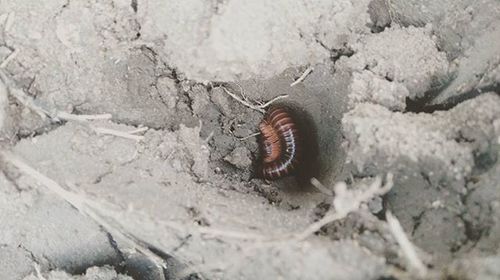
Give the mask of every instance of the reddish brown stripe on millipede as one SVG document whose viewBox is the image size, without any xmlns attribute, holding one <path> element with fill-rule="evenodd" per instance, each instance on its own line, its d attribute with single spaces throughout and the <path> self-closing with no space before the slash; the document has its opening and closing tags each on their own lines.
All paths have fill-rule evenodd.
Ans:
<svg viewBox="0 0 500 280">
<path fill-rule="evenodd" d="M 266 114 L 264 120 L 260 123 L 259 128 L 261 132 L 261 147 L 262 159 L 261 174 L 265 179 L 274 180 L 291 174 L 297 167 L 301 155 L 300 140 L 300 133 L 293 118 L 287 109 L 282 107 L 272 107 Z"/>
</svg>

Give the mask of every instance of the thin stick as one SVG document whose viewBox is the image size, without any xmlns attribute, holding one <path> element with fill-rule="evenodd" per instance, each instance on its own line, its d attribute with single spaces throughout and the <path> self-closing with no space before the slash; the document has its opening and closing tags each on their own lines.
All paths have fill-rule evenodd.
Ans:
<svg viewBox="0 0 500 280">
<path fill-rule="evenodd" d="M 42 275 L 41 271 L 40 266 L 39 264 L 35 262 L 34 265 L 35 273 L 38 279 L 42 280 L 46 280 L 46 278 Z"/>
<path fill-rule="evenodd" d="M 106 134 L 124 138 L 130 139 L 134 140 L 139 141 L 144 139 L 144 136 L 138 135 L 134 135 L 130 134 L 127 132 L 120 131 L 112 129 L 100 127 L 92 127 L 93 130 L 98 133 L 102 134 Z"/>
<path fill-rule="evenodd" d="M 23 91 L 15 86 L 13 81 L 0 69 L 0 82 L 3 82 L 8 89 L 8 93 L 13 97 L 19 101 L 22 105 L 30 109 L 37 114 L 44 120 L 48 117 L 55 121 L 64 120 L 69 121 L 79 121 L 81 122 L 93 120 L 103 120 L 112 118 L 111 114 L 80 115 L 72 114 L 61 111 L 57 111 L 51 114 L 48 110 L 36 104 L 34 99 Z"/>
<path fill-rule="evenodd" d="M 214 135 L 214 131 L 211 131 L 209 135 L 203 140 L 204 143 L 208 143 L 213 137 Z"/>
<path fill-rule="evenodd" d="M 4 61 L 0 64 L 0 68 L 5 68 L 8 64 L 11 61 L 16 57 L 19 51 L 16 48 L 8 57 L 4 59 Z"/>
<path fill-rule="evenodd" d="M 228 90 L 223 86 L 220 87 L 229 95 L 234 99 L 239 102 L 245 106 L 263 113 L 265 113 L 265 110 L 264 110 L 258 106 L 257 105 L 253 105 L 237 96 Z"/>
<path fill-rule="evenodd" d="M 302 82 L 302 81 L 315 69 L 311 66 L 305 70 L 299 78 L 292 83 L 291 82 L 290 87 L 293 87 L 298 84 Z"/>
<path fill-rule="evenodd" d="M 80 115 L 72 114 L 64 112 L 60 111 L 62 112 L 57 112 L 56 117 L 57 118 L 63 120 L 81 121 L 98 120 L 104 120 L 111 119 L 113 115 L 109 114 L 105 114 L 85 115 Z"/>
<path fill-rule="evenodd" d="M 266 113 L 264 109 L 268 107 L 273 103 L 281 99 L 288 98 L 288 95 L 282 95 L 278 96 L 267 102 L 265 104 L 259 105 L 252 104 L 246 100 L 244 100 L 228 90 L 226 87 L 222 86 L 220 87 L 229 95 L 234 99 L 250 109 L 256 110 L 262 113 Z"/>
<path fill-rule="evenodd" d="M 15 88 L 9 87 L 8 91 L 10 95 L 17 99 L 22 105 L 28 108 L 40 116 L 42 120 L 45 120 L 50 115 L 48 111 L 35 104 L 34 100 L 30 97 L 25 94 L 22 90 Z"/>
<path fill-rule="evenodd" d="M 20 104 L 30 109 L 37 114 L 44 120 L 49 116 L 49 112 L 46 110 L 35 104 L 34 100 L 20 89 L 13 86 L 13 82 L 7 76 L 0 68 L 0 80 L 8 89 L 8 93 L 13 97 L 18 100 Z"/>
<path fill-rule="evenodd" d="M 10 12 L 7 16 L 7 17 L 4 24 L 4 32 L 9 32 L 12 26 L 13 26 L 14 20 L 16 15 L 15 12 Z"/>
<path fill-rule="evenodd" d="M 268 237 L 258 234 L 249 233 L 245 232 L 234 231 L 218 229 L 206 227 L 198 227 L 198 231 L 202 234 L 206 234 L 208 235 L 225 237 L 234 239 L 245 240 L 253 240 L 251 241 L 260 240 L 266 240 L 269 238 Z"/>
<path fill-rule="evenodd" d="M 288 98 L 288 95 L 281 95 L 279 96 L 278 96 L 263 104 L 264 105 L 260 105 L 257 107 L 264 109 L 268 107 L 278 100 Z"/>
<path fill-rule="evenodd" d="M 408 238 L 405 233 L 396 217 L 395 217 L 387 210 L 386 217 L 387 223 L 392 234 L 401 248 L 406 258 L 407 258 L 410 272 L 416 273 L 418 277 L 423 278 L 426 276 L 428 271 L 427 268 L 420 259 L 417 254 L 414 246 Z"/>
<path fill-rule="evenodd" d="M 299 233 L 294 236 L 293 239 L 300 241 L 304 240 L 318 231 L 324 226 L 328 224 L 341 219 L 345 217 L 346 215 L 339 213 L 332 213 L 334 214 L 329 214 L 324 216 L 323 218 L 316 222 L 308 226 L 306 229 Z"/>
<path fill-rule="evenodd" d="M 139 127 L 139 128 L 126 132 L 129 134 L 136 134 L 144 132 L 148 130 L 150 128 L 148 127 Z"/>
<path fill-rule="evenodd" d="M 249 240 L 254 240 L 264 242 L 269 242 L 271 245 L 277 242 L 283 242 L 290 241 L 299 242 L 304 240 L 319 230 L 324 226 L 334 221 L 342 219 L 352 212 L 359 211 L 362 204 L 367 202 L 374 197 L 378 195 L 382 195 L 388 192 L 393 187 L 393 176 L 389 173 L 386 180 L 387 181 L 385 185 L 381 187 L 382 181 L 379 176 L 374 180 L 372 184 L 363 191 L 355 190 L 350 191 L 345 189 L 345 183 L 338 183 L 335 187 L 335 192 L 336 196 L 333 203 L 335 212 L 326 215 L 320 220 L 310 225 L 302 231 L 285 236 L 273 236 L 262 239 L 259 235 L 254 235 L 241 232 L 226 232 L 221 230 L 209 229 L 203 229 L 200 231 L 213 231 L 210 233 L 215 233 L 224 236 Z"/>
<path fill-rule="evenodd" d="M 301 241 L 318 231 L 324 226 L 335 221 L 345 218 L 349 214 L 359 210 L 362 203 L 366 203 L 376 195 L 382 195 L 386 193 L 391 189 L 393 184 L 392 179 L 392 174 L 388 174 L 386 185 L 381 188 L 381 180 L 378 176 L 371 185 L 364 191 L 360 193 L 354 194 L 354 191 L 349 191 L 345 189 L 345 183 L 338 183 L 335 188 L 335 192 L 336 196 L 333 204 L 336 212 L 324 216 L 322 219 L 310 225 L 303 231 L 293 235 L 292 238 L 298 241 Z"/>
<path fill-rule="evenodd" d="M 257 136 L 261 134 L 261 132 L 256 132 L 254 133 L 253 133 L 247 136 L 243 137 L 236 137 L 238 140 L 243 141 L 250 138 Z"/>
<path fill-rule="evenodd" d="M 310 183 L 321 192 L 324 194 L 329 196 L 333 196 L 334 195 L 333 191 L 327 188 L 319 181 L 315 178 L 311 178 Z"/>
</svg>

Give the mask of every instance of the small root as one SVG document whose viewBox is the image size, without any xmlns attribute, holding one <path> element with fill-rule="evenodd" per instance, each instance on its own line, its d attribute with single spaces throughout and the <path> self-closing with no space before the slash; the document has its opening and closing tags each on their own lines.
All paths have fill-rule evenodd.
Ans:
<svg viewBox="0 0 500 280">
<path fill-rule="evenodd" d="M 415 247 L 408 238 L 405 233 L 396 217 L 395 217 L 388 211 L 386 214 L 387 223 L 392 234 L 401 248 L 402 251 L 408 262 L 410 272 L 414 273 L 420 278 L 425 278 L 428 272 L 426 267 L 423 263 L 418 256 L 416 252 Z"/>
<path fill-rule="evenodd" d="M 292 235 L 292 239 L 298 241 L 302 241 L 321 229 L 324 226 L 338 220 L 345 218 L 351 213 L 361 210 L 362 204 L 366 203 L 376 196 L 383 195 L 388 192 L 389 192 L 393 185 L 393 177 L 391 173 L 388 173 L 386 183 L 383 187 L 381 177 L 377 177 L 372 184 L 368 186 L 363 190 L 348 190 L 346 185 L 342 182 L 335 185 L 335 197 L 333 202 L 334 212 L 326 215 L 318 221 L 310 225 L 301 232 L 296 233 Z"/>
<path fill-rule="evenodd" d="M 204 143 L 208 143 L 214 136 L 214 131 L 211 131 L 209 135 L 203 140 Z"/>
<path fill-rule="evenodd" d="M 324 186 L 320 181 L 315 178 L 311 178 L 310 182 L 311 182 L 312 185 L 322 193 L 328 196 L 332 196 L 334 195 L 333 191 Z"/>
<path fill-rule="evenodd" d="M 240 103 L 249 108 L 258 111 L 262 113 L 265 113 L 265 109 L 271 105 L 278 100 L 286 98 L 288 98 L 288 95 L 282 95 L 278 96 L 267 102 L 263 104 L 252 104 L 243 94 L 241 89 L 240 95 L 241 93 L 242 97 L 239 97 L 235 94 L 230 91 L 225 87 L 224 86 L 220 86 L 224 91 L 227 94 Z"/>
<path fill-rule="evenodd" d="M 144 139 L 144 136 L 130 134 L 129 132 L 125 132 L 107 128 L 99 127 L 92 127 L 91 125 L 91 127 L 96 133 L 103 134 L 111 135 L 128 139 L 139 141 Z"/>
<path fill-rule="evenodd" d="M 82 121 L 100 120 L 104 120 L 111 119 L 113 115 L 109 114 L 105 114 L 85 115 L 80 115 L 72 114 L 64 112 L 60 111 L 62 112 L 57 112 L 55 119 L 63 120 L 68 121 Z"/>
<path fill-rule="evenodd" d="M 150 127 L 139 127 L 139 128 L 126 132 L 129 134 L 137 134 L 145 132 L 150 129 L 148 128 Z"/>
<path fill-rule="evenodd" d="M 300 83 L 312 72 L 313 72 L 314 68 L 311 66 L 305 70 L 299 78 L 292 83 L 291 82 L 290 87 L 294 87 L 296 85 Z"/>
</svg>

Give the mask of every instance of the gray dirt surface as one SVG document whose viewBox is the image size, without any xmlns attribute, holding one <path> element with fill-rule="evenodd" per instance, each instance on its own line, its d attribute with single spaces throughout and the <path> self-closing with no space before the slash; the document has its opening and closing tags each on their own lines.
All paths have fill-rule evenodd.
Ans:
<svg viewBox="0 0 500 280">
<path fill-rule="evenodd" d="M 83 275 L 72 275 L 67 273 L 63 271 L 52 271 L 44 275 L 40 275 L 32 274 L 22 279 L 25 280 L 36 280 L 40 279 L 40 276 L 48 280 L 131 280 L 134 278 L 121 274 L 119 274 L 111 267 L 104 266 L 106 267 L 91 267 L 87 269 Z"/>
<path fill-rule="evenodd" d="M 415 264 L 408 259 L 384 218 L 388 210 L 395 215 L 427 270 L 422 279 L 498 279 L 500 263 L 500 47 L 500 3 L 495 0 L 425 1 L 375 0 L 306 1 L 136 0 L 28 1 L 0 0 L 0 279 L 159 280 L 176 279 L 416 279 Z M 260 159 L 258 125 L 263 116 L 261 104 L 286 94 L 271 106 L 288 106 L 300 131 L 302 158 L 298 175 L 271 182 L 259 178 Z M 355 195 L 381 178 L 388 184 L 388 172 L 394 175 L 394 185 L 388 194 L 372 194 L 355 212 L 316 228 L 314 223 L 339 213 L 339 205 L 354 205 L 354 197 L 338 205 L 341 187 Z M 91 119 L 98 114 L 111 114 L 111 119 Z M 314 176 L 322 184 L 312 187 L 309 178 Z M 15 165 L 17 158 L 31 168 Z M 67 197 L 78 197 L 79 205 Z"/>
</svg>

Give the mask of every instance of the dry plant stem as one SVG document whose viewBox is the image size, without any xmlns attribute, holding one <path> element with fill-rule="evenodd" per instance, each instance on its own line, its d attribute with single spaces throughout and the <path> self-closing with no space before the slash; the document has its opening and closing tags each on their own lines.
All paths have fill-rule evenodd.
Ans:
<svg viewBox="0 0 500 280">
<path fill-rule="evenodd" d="M 12 81 L 7 76 L 4 72 L 0 70 L 0 82 L 4 81 L 3 82 L 8 89 L 8 93 L 17 100 L 24 106 L 30 109 L 34 112 L 38 114 L 42 119 L 46 119 L 48 117 L 56 121 L 62 120 L 71 121 L 82 121 L 110 119 L 112 117 L 111 114 L 82 115 L 77 115 L 64 112 L 58 111 L 54 114 L 52 114 L 47 110 L 36 104 L 34 99 L 26 94 L 24 91 L 16 87 Z"/>
<path fill-rule="evenodd" d="M 280 95 L 261 105 L 258 105 L 252 104 L 248 101 L 241 98 L 236 95 L 223 86 L 220 87 L 229 95 L 234 99 L 245 106 L 251 109 L 256 110 L 262 113 L 266 113 L 264 109 L 268 107 L 278 100 L 286 98 L 288 98 L 288 95 Z"/>
<path fill-rule="evenodd" d="M 247 136 L 243 137 L 236 137 L 238 140 L 243 141 L 253 137 L 257 136 L 261 134 L 260 132 L 256 132 L 254 133 L 253 133 Z"/>
<path fill-rule="evenodd" d="M 15 87 L 13 83 L 0 68 L 0 82 L 2 82 L 8 90 L 6 91 L 17 100 L 24 106 L 28 108 L 40 116 L 44 121 L 50 113 L 46 110 L 35 104 L 34 100 L 30 96 L 26 95 L 23 91 Z"/>
<path fill-rule="evenodd" d="M 301 232 L 295 234 L 291 237 L 298 241 L 302 241 L 321 229 L 324 226 L 334 221 L 342 219 L 351 213 L 359 210 L 362 203 L 366 203 L 375 196 L 382 195 L 388 192 L 393 186 L 392 174 L 388 174 L 385 186 L 381 187 L 381 180 L 378 176 L 371 185 L 365 190 L 354 197 L 350 196 L 350 191 L 345 189 L 345 184 L 341 183 L 338 183 L 335 188 L 335 192 L 336 196 L 333 204 L 335 212 L 324 216 L 323 218 L 307 227 L 306 229 Z"/>
<path fill-rule="evenodd" d="M 278 100 L 288 98 L 288 95 L 280 95 L 261 105 L 259 105 L 259 109 L 260 108 L 264 109 L 268 107 Z"/>
<path fill-rule="evenodd" d="M 92 129 L 96 132 L 100 134 L 104 134 L 111 135 L 128 139 L 139 141 L 144 139 L 144 136 L 136 135 L 131 134 L 127 132 L 124 132 L 112 129 L 100 127 L 92 127 Z"/>
<path fill-rule="evenodd" d="M 6 58 L 4 60 L 0 65 L 0 68 L 5 68 L 8 64 L 11 61 L 16 57 L 19 51 L 17 49 L 15 50 Z"/>
<path fill-rule="evenodd" d="M 35 272 L 37 278 L 41 280 L 46 280 L 46 279 L 42 274 L 40 269 L 40 265 L 39 264 L 35 262 L 34 264 L 34 268 Z"/>
<path fill-rule="evenodd" d="M 311 66 L 307 68 L 297 80 L 290 84 L 290 87 L 293 87 L 298 84 L 302 82 L 302 81 L 315 69 Z"/>
<path fill-rule="evenodd" d="M 392 234 L 401 248 L 408 262 L 410 272 L 415 273 L 418 277 L 423 278 L 427 275 L 427 268 L 420 259 L 417 254 L 414 246 L 408 238 L 404 232 L 398 220 L 388 211 L 386 214 L 387 223 Z"/>
<path fill-rule="evenodd" d="M 69 121 L 85 122 L 93 120 L 104 120 L 113 118 L 111 114 L 80 115 L 77 115 L 59 111 L 52 115 L 46 110 L 35 104 L 34 100 L 23 91 L 13 86 L 13 84 L 0 69 L 0 78 L 9 88 L 8 92 L 22 104 L 36 113 L 43 119 L 50 118 L 56 121 L 62 120 Z M 144 136 L 134 135 L 133 134 L 147 130 L 147 128 L 138 129 L 131 132 L 124 132 L 107 128 L 89 126 L 97 133 L 111 135 L 138 141 L 143 140 Z"/>
<path fill-rule="evenodd" d="M 225 237 L 233 239 L 244 240 L 259 240 L 263 241 L 267 240 L 267 237 L 259 234 L 250 233 L 237 231 L 226 230 L 222 229 L 218 229 L 207 227 L 198 227 L 198 231 L 202 234 L 215 237 Z"/>
<path fill-rule="evenodd" d="M 93 203 L 89 203 L 89 200 L 82 196 L 68 191 L 61 186 L 59 184 L 33 168 L 27 164 L 15 155 L 10 152 L 5 151 L 0 153 L 0 156 L 4 161 L 13 165 L 21 172 L 31 177 L 44 186 L 49 190 L 67 202 L 74 207 L 81 213 L 87 216 L 93 220 L 116 238 L 116 237 L 120 238 L 130 246 L 151 259 L 154 263 L 160 267 L 166 268 L 166 264 L 163 259 L 157 256 L 145 246 L 144 247 L 145 242 L 141 241 L 130 234 L 105 220 L 100 213 L 90 206 Z"/>
<path fill-rule="evenodd" d="M 136 134 L 144 132 L 148 130 L 150 128 L 148 127 L 139 127 L 139 128 L 126 132 L 129 134 Z"/>
<path fill-rule="evenodd" d="M 340 213 L 335 213 L 324 216 L 321 220 L 320 220 L 314 223 L 309 226 L 303 231 L 294 235 L 293 238 L 297 241 L 302 241 L 304 240 L 318 231 L 324 226 L 334 221 L 339 220 L 346 217 L 348 215 L 344 215 Z"/>
<path fill-rule="evenodd" d="M 311 182 L 312 185 L 322 193 L 328 196 L 332 196 L 334 195 L 333 191 L 327 188 L 320 182 L 315 178 L 311 178 L 310 182 Z"/>
<path fill-rule="evenodd" d="M 15 18 L 15 12 L 10 12 L 7 16 L 7 17 L 4 23 L 4 32 L 6 32 L 10 31 L 10 30 L 13 25 Z"/>
<path fill-rule="evenodd" d="M 340 186 L 345 186 L 345 183 L 338 183 L 335 188 L 334 208 L 335 212 L 325 216 L 320 220 L 310 225 L 302 231 L 285 236 L 273 236 L 268 234 L 264 236 L 241 232 L 203 228 L 199 229 L 200 233 L 204 233 L 213 236 L 227 237 L 228 238 L 253 241 L 260 241 L 265 246 L 273 246 L 278 243 L 291 241 L 294 242 L 299 242 L 304 240 L 318 231 L 324 226 L 334 221 L 345 218 L 349 214 L 353 212 L 359 211 L 362 204 L 367 202 L 376 196 L 385 194 L 393 187 L 393 176 L 389 173 L 386 180 L 386 183 L 383 187 L 381 177 L 377 177 L 371 185 L 367 189 L 360 193 L 356 193 L 356 190 L 347 190 Z"/>
<path fill-rule="evenodd" d="M 104 120 L 111 119 L 113 115 L 109 114 L 105 114 L 85 115 L 77 115 L 64 112 L 58 112 L 55 117 L 61 120 L 72 121 L 81 121 L 100 120 Z"/>
<path fill-rule="evenodd" d="M 213 137 L 214 135 L 214 131 L 211 131 L 209 135 L 203 140 L 204 143 L 208 143 Z"/>
</svg>

